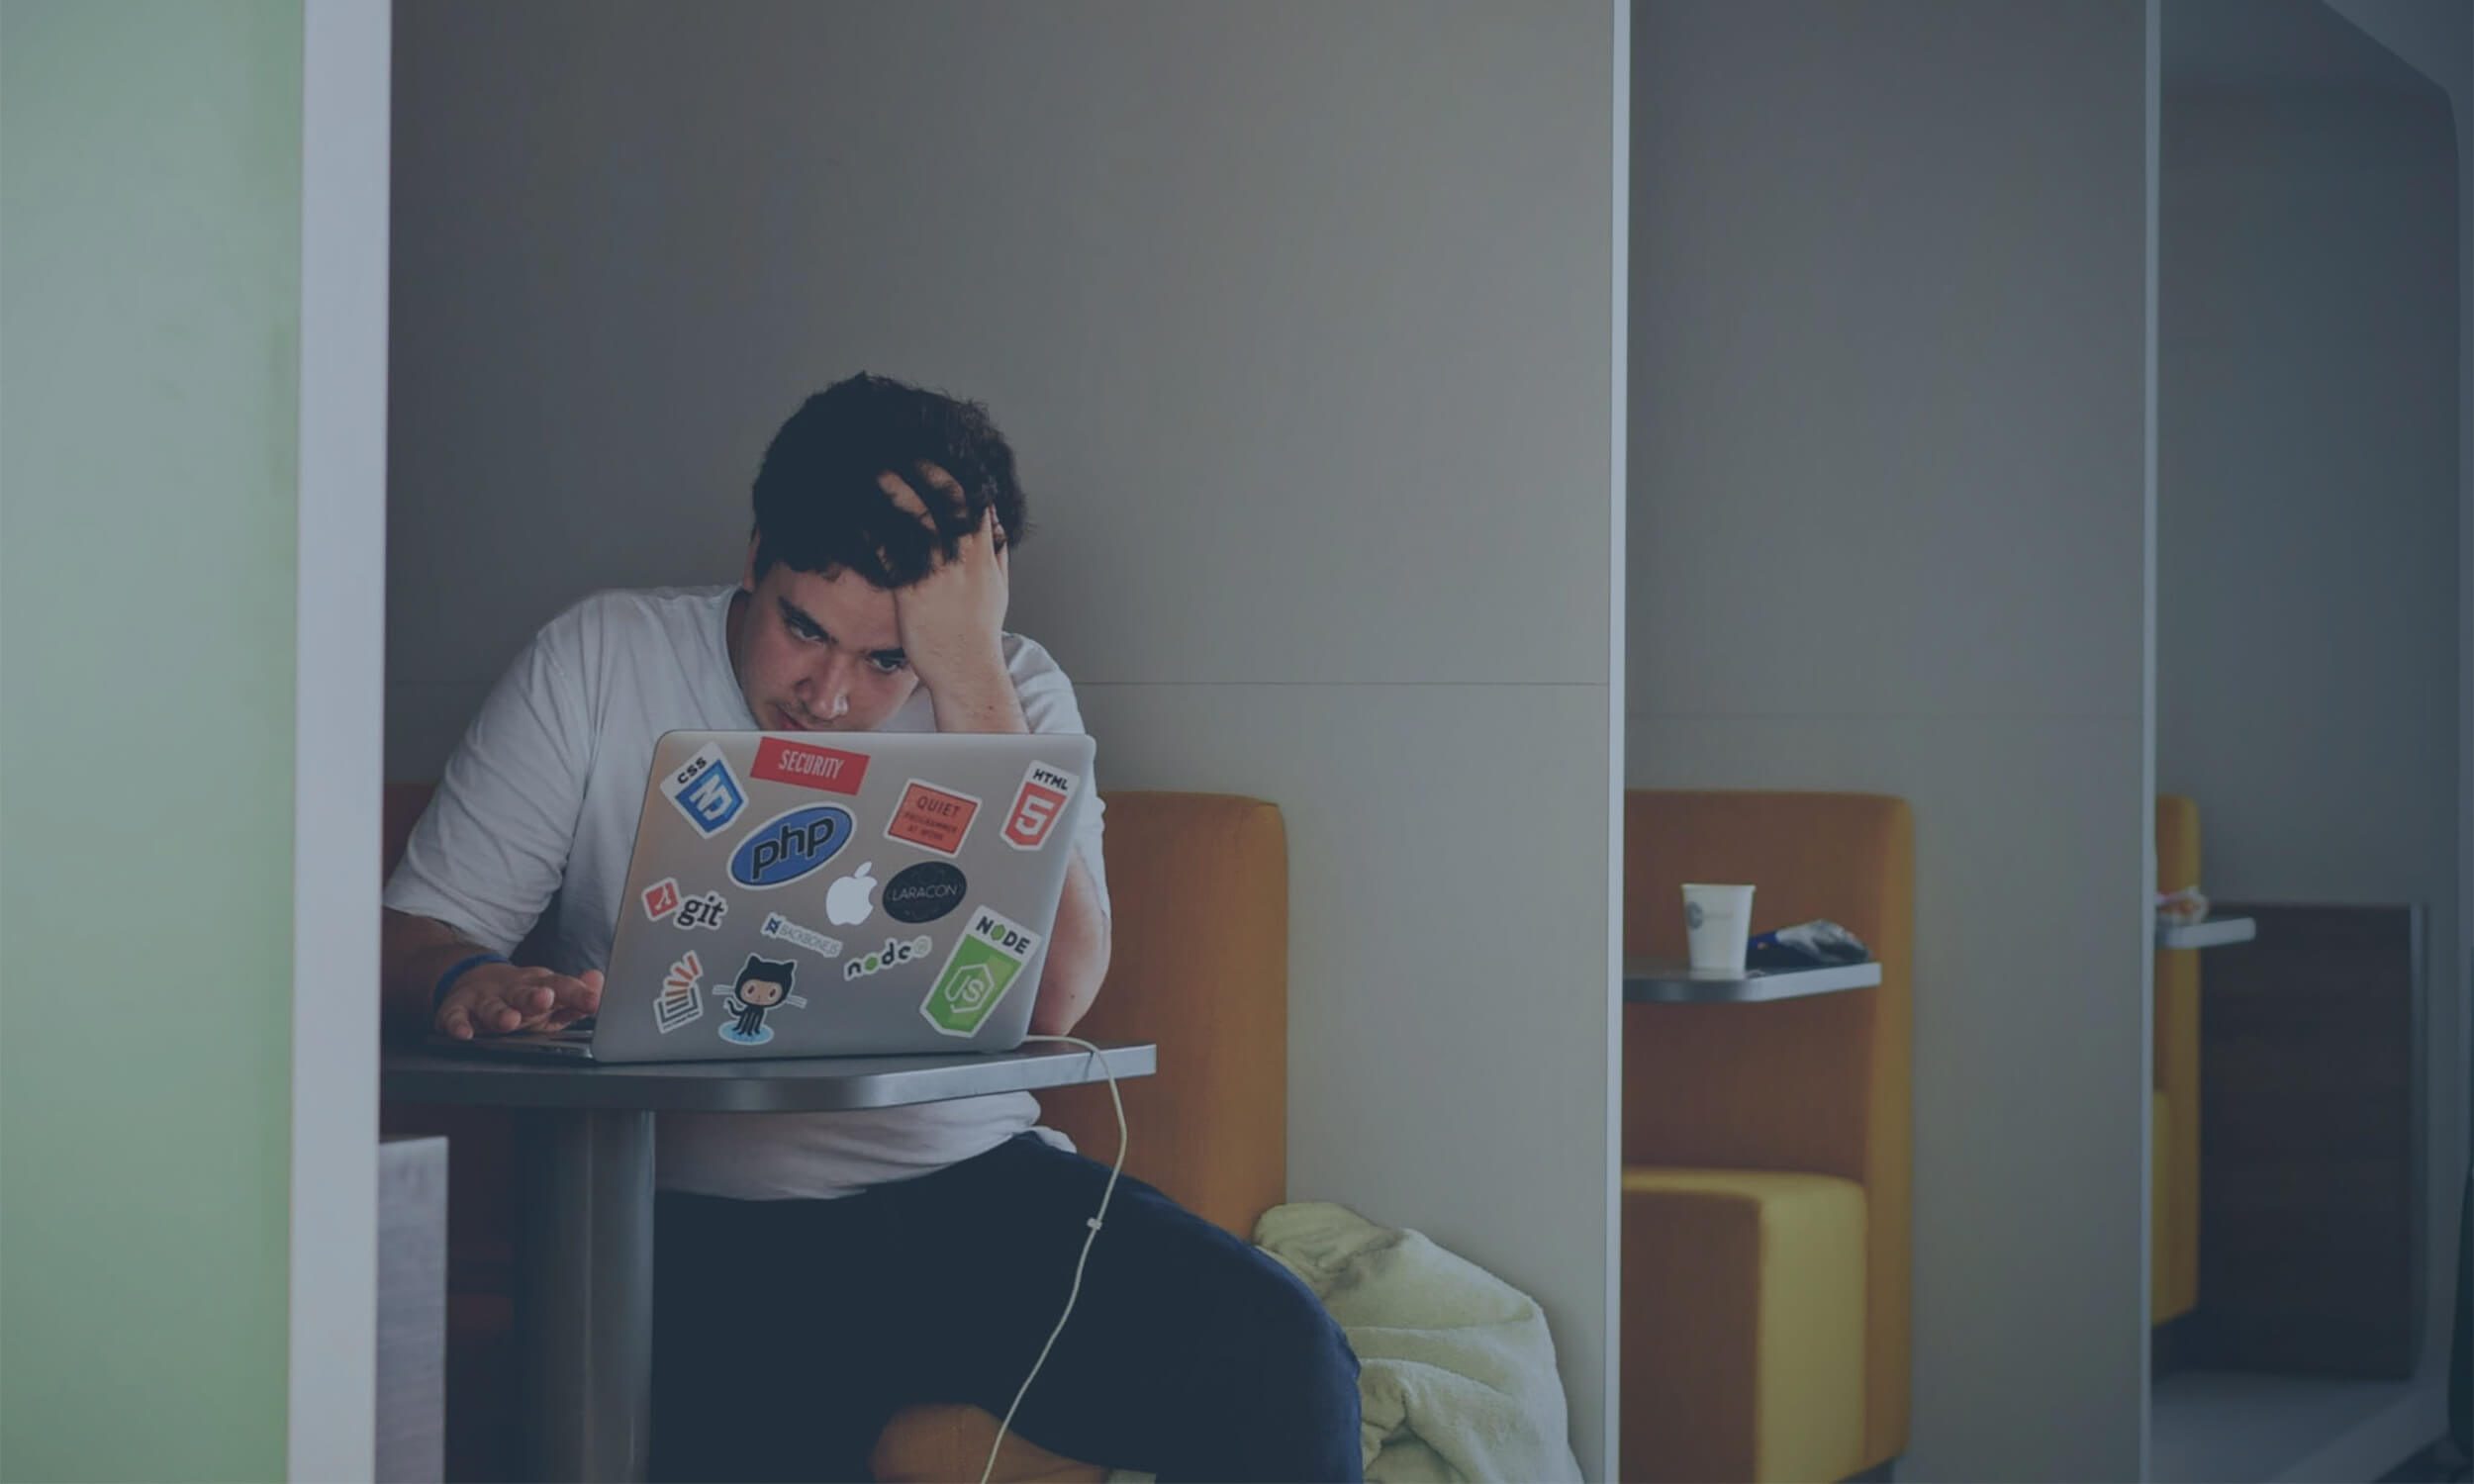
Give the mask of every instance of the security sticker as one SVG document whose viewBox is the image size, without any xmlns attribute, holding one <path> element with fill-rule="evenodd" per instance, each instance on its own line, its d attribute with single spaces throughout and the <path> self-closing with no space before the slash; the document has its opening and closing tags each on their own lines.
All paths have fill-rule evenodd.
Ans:
<svg viewBox="0 0 2474 1484">
<path fill-rule="evenodd" d="M 886 838 L 948 856 L 957 855 L 967 837 L 981 802 L 979 798 L 914 779 L 909 781 L 885 829 Z"/>
<path fill-rule="evenodd" d="M 719 1027 L 720 1039 L 738 1046 L 762 1046 L 774 1040 L 774 1029 L 765 1023 L 768 1012 L 783 1007 L 806 1007 L 806 999 L 793 993 L 796 966 L 792 961 L 770 961 L 751 954 L 724 999 L 724 1006 L 734 1018 Z"/>
<path fill-rule="evenodd" d="M 760 930 L 764 937 L 790 943 L 828 959 L 839 958 L 843 949 L 842 942 L 825 934 L 798 924 L 777 912 L 768 914 Z"/>
<path fill-rule="evenodd" d="M 881 949 L 851 960 L 844 966 L 844 978 L 848 981 L 922 960 L 933 950 L 930 936 L 922 935 L 910 940 L 888 939 Z"/>
<path fill-rule="evenodd" d="M 1077 776 L 1035 761 L 1028 769 L 1007 815 L 1002 834 L 1007 844 L 1018 850 L 1034 851 L 1044 845 L 1079 781 Z"/>
<path fill-rule="evenodd" d="M 700 1018 L 704 1012 L 700 982 L 703 971 L 698 955 L 692 949 L 674 963 L 654 1003 L 657 1025 L 661 1034 L 666 1035 Z"/>
<path fill-rule="evenodd" d="M 849 795 L 859 794 L 871 759 L 862 754 L 771 737 L 760 740 L 750 772 L 754 778 Z"/>
<path fill-rule="evenodd" d="M 972 912 L 970 924 L 948 958 L 921 1006 L 921 1014 L 943 1035 L 965 1038 L 975 1035 L 1002 998 L 1041 940 L 1041 936 L 986 907 Z"/>
<path fill-rule="evenodd" d="M 667 878 L 646 889 L 642 895 L 642 905 L 648 919 L 657 922 L 666 921 L 676 914 L 683 900 L 681 889 L 675 878 Z"/>
<path fill-rule="evenodd" d="M 710 837 L 727 827 L 740 813 L 745 803 L 744 789 L 730 771 L 717 743 L 709 743 L 664 782 L 663 791 L 702 837 Z"/>
</svg>

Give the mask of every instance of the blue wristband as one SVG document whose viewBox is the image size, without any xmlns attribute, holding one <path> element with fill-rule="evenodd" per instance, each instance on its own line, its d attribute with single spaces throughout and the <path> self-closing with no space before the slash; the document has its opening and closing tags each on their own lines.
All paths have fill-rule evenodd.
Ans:
<svg viewBox="0 0 2474 1484">
<path fill-rule="evenodd" d="M 508 964 L 512 961 L 500 953 L 484 951 L 459 961 L 440 976 L 433 991 L 433 1012 L 440 1006 L 456 980 L 469 970 L 485 964 Z"/>
</svg>

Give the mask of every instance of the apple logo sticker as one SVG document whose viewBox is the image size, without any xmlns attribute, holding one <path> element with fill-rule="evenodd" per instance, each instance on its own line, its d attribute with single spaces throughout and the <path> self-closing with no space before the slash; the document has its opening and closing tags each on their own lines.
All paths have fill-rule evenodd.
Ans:
<svg viewBox="0 0 2474 1484">
<path fill-rule="evenodd" d="M 878 883 L 871 874 L 874 864 L 870 862 L 861 864 L 853 874 L 834 881 L 827 891 L 825 903 L 829 921 L 838 926 L 852 926 L 864 923 L 873 915 L 875 908 L 873 894 Z"/>
</svg>

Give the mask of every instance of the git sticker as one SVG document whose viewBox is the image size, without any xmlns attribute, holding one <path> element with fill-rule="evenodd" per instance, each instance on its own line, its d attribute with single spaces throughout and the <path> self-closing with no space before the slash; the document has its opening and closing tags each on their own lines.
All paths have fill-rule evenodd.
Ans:
<svg viewBox="0 0 2474 1484">
<path fill-rule="evenodd" d="M 969 833 L 981 800 L 974 796 L 947 789 L 914 779 L 909 781 L 884 831 L 889 840 L 920 847 L 949 857 L 958 854 Z"/>
<path fill-rule="evenodd" d="M 991 909 L 981 908 L 971 914 L 970 925 L 953 950 L 921 1005 L 921 1013 L 941 1034 L 965 1039 L 975 1035 L 1005 994 L 1042 938 Z"/>
<path fill-rule="evenodd" d="M 642 904 L 648 919 L 657 922 L 666 921 L 676 914 L 684 898 L 676 878 L 666 878 L 645 890 L 642 896 Z"/>
<path fill-rule="evenodd" d="M 665 781 L 663 791 L 702 836 L 709 838 L 728 826 L 738 815 L 746 802 L 744 790 L 729 769 L 717 745 L 710 742 Z"/>
<path fill-rule="evenodd" d="M 698 955 L 692 949 L 674 963 L 654 1003 L 657 1025 L 661 1034 L 666 1035 L 701 1018 L 704 1012 L 701 991 L 702 965 Z"/>
<path fill-rule="evenodd" d="M 1018 850 L 1034 851 L 1044 845 L 1079 781 L 1076 776 L 1035 761 L 1028 769 L 1006 817 L 1002 833 L 1007 844 Z"/>
</svg>

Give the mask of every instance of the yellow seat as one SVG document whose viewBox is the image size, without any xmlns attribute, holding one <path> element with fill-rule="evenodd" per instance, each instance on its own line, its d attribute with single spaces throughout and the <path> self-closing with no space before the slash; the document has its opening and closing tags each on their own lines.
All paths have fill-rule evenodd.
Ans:
<svg viewBox="0 0 2474 1484">
<path fill-rule="evenodd" d="M 1622 1326 L 1626 1478 L 1642 1480 L 1838 1480 L 1864 1470 L 1866 1194 L 1851 1179 L 1795 1172 L 1632 1166 L 1623 1172 Z"/>
<path fill-rule="evenodd" d="M 2201 951 L 2159 949 L 2154 952 L 2151 1216 L 2151 1325 L 2160 1325 L 2196 1308 L 2199 1284 Z M 2200 837 L 2197 805 L 2187 797 L 2160 794 L 2154 802 L 2158 890 L 2167 892 L 2200 884 Z"/>
<path fill-rule="evenodd" d="M 1627 1004 L 1624 1014 L 1621 1477 L 1630 1480 L 1842 1479 L 1876 1469 L 1903 1451 L 1909 1428 L 1913 823 L 1905 801 L 1875 794 L 1632 790 L 1626 800 L 1625 952 L 1679 960 L 1685 949 L 1679 886 L 1684 881 L 1754 882 L 1757 928 L 1829 917 L 1860 936 L 1881 964 L 1882 982 L 1873 988 L 1761 1004 Z"/>
</svg>

